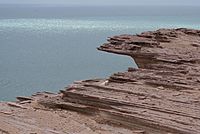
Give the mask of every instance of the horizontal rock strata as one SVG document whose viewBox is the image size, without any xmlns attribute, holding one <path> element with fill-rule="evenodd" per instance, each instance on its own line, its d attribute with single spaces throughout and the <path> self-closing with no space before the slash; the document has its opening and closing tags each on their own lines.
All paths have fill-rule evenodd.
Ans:
<svg viewBox="0 0 200 134">
<path fill-rule="evenodd" d="M 8 127 L 1 127 L 1 123 L 6 126 L 6 121 L 16 128 L 13 122 L 14 118 L 8 117 L 14 111 L 6 111 L 3 107 L 17 107 L 23 111 L 38 109 L 43 114 L 52 110 L 57 112 L 53 114 L 51 113 L 46 114 L 45 118 L 52 117 L 56 121 L 61 120 L 59 127 L 49 125 L 50 129 L 44 129 L 44 123 L 42 127 L 28 125 L 24 131 L 28 128 L 35 128 L 40 132 L 45 130 L 49 133 L 67 133 L 86 134 L 92 133 L 110 134 L 108 133 L 135 134 L 200 134 L 200 31 L 191 29 L 180 28 L 178 29 L 160 29 L 156 31 L 145 32 L 137 35 L 121 35 L 108 38 L 108 42 L 99 47 L 98 50 L 118 54 L 129 56 L 133 58 L 138 66 L 138 68 L 130 68 L 125 72 L 115 73 L 107 79 L 96 79 L 80 81 L 76 81 L 58 94 L 43 93 L 34 95 L 31 97 L 18 97 L 19 102 L 17 104 L 9 103 L 0 108 L 4 112 L 0 112 L 0 114 L 5 115 L 0 117 L 0 133 L 9 133 Z M 63 116 L 58 118 L 54 117 L 59 114 Z M 24 125 L 29 121 L 23 121 Z M 18 123 L 22 120 L 17 119 Z M 64 119 L 68 122 L 63 123 Z M 23 117 L 28 116 L 25 113 Z"/>
<path fill-rule="evenodd" d="M 108 42 L 99 47 L 99 50 L 117 54 L 132 56 L 140 69 L 129 68 L 127 72 L 122 72 L 114 74 L 106 80 L 98 80 L 84 81 L 73 84 L 72 86 L 63 91 L 63 99 L 67 102 L 78 105 L 85 112 L 94 113 L 109 121 L 123 125 L 131 129 L 139 129 L 144 131 L 148 134 L 165 133 L 196 134 L 200 133 L 200 46 L 200 31 L 196 30 L 180 28 L 182 29 L 161 29 L 156 31 L 143 33 L 138 35 L 125 35 L 115 36 L 108 39 Z"/>
</svg>

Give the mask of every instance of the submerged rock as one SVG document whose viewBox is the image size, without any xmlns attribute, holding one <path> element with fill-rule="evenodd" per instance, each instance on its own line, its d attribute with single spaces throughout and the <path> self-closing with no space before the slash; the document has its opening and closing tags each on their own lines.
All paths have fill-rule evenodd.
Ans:
<svg viewBox="0 0 200 134">
<path fill-rule="evenodd" d="M 0 132 L 5 133 L 12 133 L 11 128 L 17 129 L 17 133 L 33 132 L 38 133 L 62 133 L 91 134 L 102 133 L 109 134 L 113 133 L 132 134 L 200 134 L 200 49 L 198 45 L 200 42 L 200 30 L 187 29 L 183 28 L 177 29 L 160 29 L 156 31 L 145 32 L 138 35 L 121 35 L 108 38 L 108 42 L 99 47 L 98 50 L 104 51 L 112 53 L 131 56 L 135 61 L 139 68 L 129 68 L 128 71 L 116 73 L 106 79 L 100 79 L 80 81 L 76 82 L 57 94 L 43 93 L 39 93 L 29 98 L 23 97 L 19 97 L 17 107 L 11 107 L 1 102 L 0 115 Z M 20 113 L 20 119 L 17 113 Z M 26 107 L 26 109 L 21 108 Z"/>
</svg>

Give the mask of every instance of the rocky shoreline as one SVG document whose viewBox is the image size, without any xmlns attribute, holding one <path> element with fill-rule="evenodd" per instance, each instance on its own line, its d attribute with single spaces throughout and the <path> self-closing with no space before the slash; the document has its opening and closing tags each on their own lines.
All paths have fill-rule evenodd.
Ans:
<svg viewBox="0 0 200 134">
<path fill-rule="evenodd" d="M 200 134 L 200 30 L 181 28 L 178 29 L 160 29 L 156 31 L 145 32 L 137 35 L 121 35 L 108 38 L 108 42 L 100 46 L 97 50 L 118 54 L 130 56 L 134 59 L 139 68 L 130 68 L 125 72 L 116 73 L 106 79 L 96 79 L 80 81 L 76 81 L 65 89 L 56 94 L 46 92 L 44 93 L 38 93 L 30 97 L 19 97 L 17 102 L 10 102 L 0 103 L 0 133 L 5 134 L 42 134 L 46 133 L 51 134 L 109 134 L 160 134 Z"/>
</svg>

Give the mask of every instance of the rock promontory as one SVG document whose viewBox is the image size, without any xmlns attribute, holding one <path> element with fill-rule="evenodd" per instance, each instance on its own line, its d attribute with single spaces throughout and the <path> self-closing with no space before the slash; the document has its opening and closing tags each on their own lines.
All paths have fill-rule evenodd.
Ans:
<svg viewBox="0 0 200 134">
<path fill-rule="evenodd" d="M 30 97 L 18 97 L 18 102 L 10 102 L 0 103 L 0 133 L 7 134 L 41 134 L 45 133 L 52 134 L 119 134 L 200 134 L 200 30 L 181 28 L 178 29 L 161 29 L 154 31 L 150 31 L 135 35 L 121 35 L 108 38 L 107 42 L 99 47 L 98 50 L 116 54 L 124 55 L 132 57 L 138 66 L 138 68 L 127 67 L 127 71 L 115 73 L 106 79 L 96 79 L 77 81 L 67 87 L 63 90 L 56 94 L 46 92 L 44 93 L 38 93 Z"/>
</svg>

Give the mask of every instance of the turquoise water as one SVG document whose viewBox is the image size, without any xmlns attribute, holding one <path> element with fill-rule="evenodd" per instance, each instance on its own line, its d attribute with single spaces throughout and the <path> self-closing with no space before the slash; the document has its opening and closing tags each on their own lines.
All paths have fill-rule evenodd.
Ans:
<svg viewBox="0 0 200 134">
<path fill-rule="evenodd" d="M 57 12 L 51 16 L 49 12 L 41 11 L 37 16 L 33 12 L 38 8 L 32 7 L 31 11 L 27 9 L 19 9 L 25 12 L 27 10 L 27 14 L 16 13 L 17 9 L 15 9 L 16 15 L 13 15 L 13 6 L 5 9 L 0 8 L 0 11 L 4 10 L 8 12 L 1 13 L 0 22 L 0 100 L 13 100 L 16 96 L 29 95 L 38 91 L 49 91 L 56 92 L 76 80 L 79 80 L 91 78 L 104 78 L 115 72 L 127 70 L 128 66 L 137 67 L 131 58 L 97 51 L 95 48 L 105 42 L 107 37 L 119 34 L 123 34 L 127 33 L 132 34 L 139 33 L 148 30 L 154 30 L 160 28 L 174 28 L 183 27 L 200 29 L 200 18 L 197 14 L 197 9 L 188 9 L 190 14 L 183 15 L 179 14 L 170 14 L 160 15 L 163 13 L 157 14 L 153 14 L 143 13 L 143 15 L 133 14 L 125 9 L 122 11 L 127 14 L 118 15 L 117 13 L 101 14 L 93 14 L 85 13 L 84 15 L 79 13 L 72 15 L 74 12 L 63 16 L 59 16 L 61 13 L 65 14 L 64 10 Z M 47 8 L 51 11 L 55 10 Z M 88 8 L 86 12 L 90 12 Z M 156 10 L 153 12 L 157 13 Z"/>
</svg>

